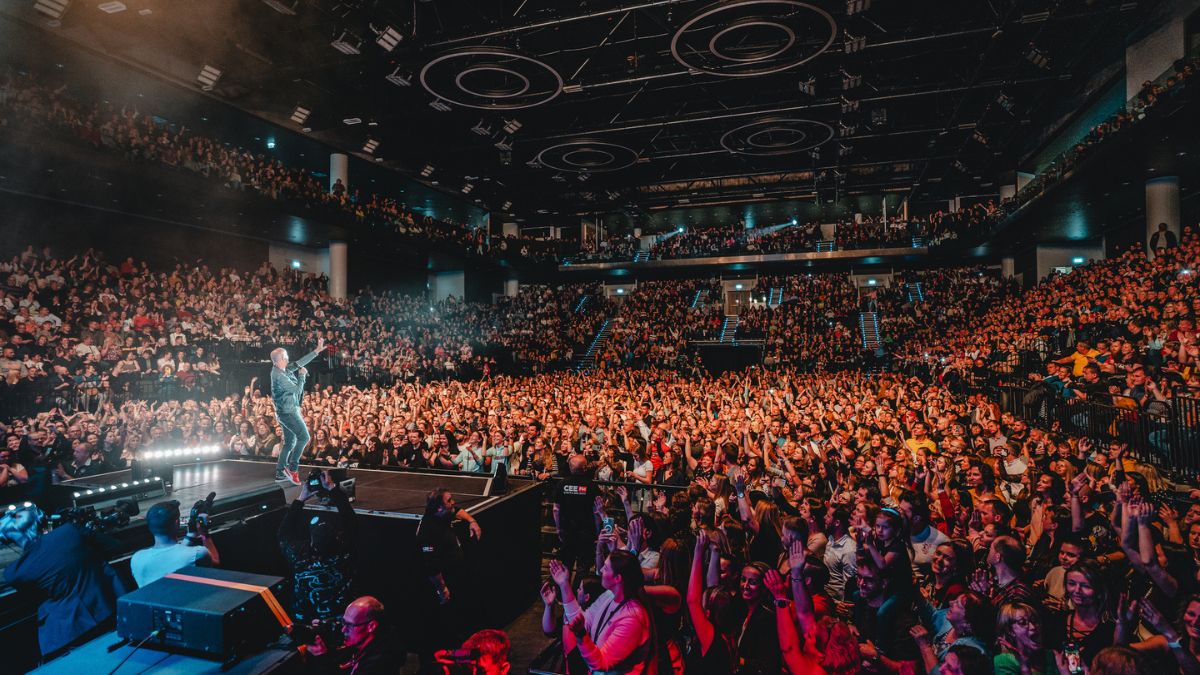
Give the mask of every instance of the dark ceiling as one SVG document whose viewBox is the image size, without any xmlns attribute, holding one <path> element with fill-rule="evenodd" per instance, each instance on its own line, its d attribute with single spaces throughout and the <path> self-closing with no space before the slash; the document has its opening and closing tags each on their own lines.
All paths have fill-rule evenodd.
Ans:
<svg viewBox="0 0 1200 675">
<path fill-rule="evenodd" d="M 995 189 L 994 176 L 1015 167 L 1031 132 L 1062 114 L 1053 104 L 1123 53 L 1125 37 L 1145 16 L 1156 0 L 850 0 L 737 0 L 715 3 L 675 0 L 565 2 L 561 0 L 215 0 L 192 2 L 76 0 L 57 26 L 47 28 L 120 61 L 199 89 L 198 74 L 207 64 L 221 73 L 208 95 L 361 156 L 369 139 L 381 164 L 417 176 L 427 164 L 440 188 L 469 194 L 502 219 L 567 220 L 567 214 L 596 212 L 651 213 L 664 208 L 877 195 L 885 192 L 934 199 Z M 2 10 L 45 27 L 48 21 L 24 0 Z M 298 105 L 312 112 L 301 124 L 290 120 Z M 379 43 L 390 36 L 398 38 L 391 52 Z"/>
</svg>

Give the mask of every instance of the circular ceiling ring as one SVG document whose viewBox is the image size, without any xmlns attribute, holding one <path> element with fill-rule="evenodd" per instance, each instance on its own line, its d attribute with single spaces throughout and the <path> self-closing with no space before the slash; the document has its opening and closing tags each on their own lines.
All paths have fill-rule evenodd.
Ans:
<svg viewBox="0 0 1200 675">
<path fill-rule="evenodd" d="M 590 139 L 578 139 L 548 147 L 540 151 L 536 158 L 537 162 L 552 170 L 575 173 L 593 173 L 614 171 L 626 168 L 637 162 L 639 155 L 634 149 L 614 143 Z"/>
<path fill-rule="evenodd" d="M 735 128 L 721 136 L 720 145 L 729 152 L 742 155 L 771 156 L 791 154 L 806 151 L 819 146 L 833 139 L 835 133 L 832 127 L 820 121 L 796 118 L 769 117 L 751 122 Z M 764 134 L 782 134 L 793 136 L 785 142 L 758 141 Z"/>
<path fill-rule="evenodd" d="M 723 77 L 752 77 L 778 73 L 800 66 L 828 50 L 838 35 L 837 22 L 829 12 L 815 5 L 799 0 L 733 0 L 713 4 L 699 11 L 679 27 L 671 38 L 670 49 L 676 61 L 691 71 Z M 786 27 L 790 36 L 785 49 L 764 50 L 759 53 L 731 58 L 727 49 L 721 49 L 717 43 L 718 38 L 741 25 L 751 26 L 770 25 Z M 690 34 L 703 31 L 717 31 L 707 42 L 700 45 L 689 44 Z M 806 16 L 811 23 L 798 32 L 799 22 L 793 26 L 783 22 Z M 799 37 L 811 33 L 818 36 L 813 43 Z M 771 15 L 771 10 L 787 15 Z"/>
<path fill-rule="evenodd" d="M 769 128 L 758 130 L 750 134 L 744 139 L 746 144 L 757 148 L 774 149 L 789 147 L 803 143 L 808 134 L 801 130 L 787 127 L 769 127 Z M 756 140 L 759 137 L 778 133 L 790 138 L 783 142 L 776 140 L 773 141 L 769 139 L 766 143 L 761 143 Z"/>
<path fill-rule="evenodd" d="M 752 63 L 771 59 L 783 54 L 795 44 L 796 40 L 795 32 L 784 24 L 775 21 L 748 19 L 733 24 L 723 28 L 711 37 L 708 45 L 710 54 L 727 61 L 746 63 Z M 780 46 L 765 49 L 757 53 L 753 53 L 747 56 L 736 56 L 725 53 L 718 43 L 720 39 L 734 32 L 755 27 L 771 27 L 779 29 L 784 35 L 785 39 Z"/>
<path fill-rule="evenodd" d="M 419 78 L 422 85 L 430 94 L 453 105 L 484 110 L 510 110 L 534 107 L 548 103 L 562 93 L 564 84 L 561 75 L 551 66 L 535 58 L 510 49 L 484 46 L 469 46 L 448 51 L 433 58 L 420 71 Z M 520 90 L 499 89 L 494 91 L 480 90 L 465 83 L 464 79 L 472 73 L 491 71 L 517 77 L 522 83 Z"/>
<path fill-rule="evenodd" d="M 485 64 L 468 68 L 461 71 L 455 76 L 455 83 L 459 90 L 473 96 L 481 98 L 511 98 L 523 95 L 531 88 L 530 79 L 517 71 L 503 66 Z M 479 73 L 499 73 L 515 78 L 520 86 L 514 90 L 509 90 L 498 88 L 487 90 L 482 90 L 468 86 L 464 80 L 470 76 Z"/>
</svg>

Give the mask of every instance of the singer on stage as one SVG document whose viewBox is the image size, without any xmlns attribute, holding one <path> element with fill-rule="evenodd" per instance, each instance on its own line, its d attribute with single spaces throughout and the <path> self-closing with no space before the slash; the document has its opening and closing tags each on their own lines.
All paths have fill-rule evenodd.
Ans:
<svg viewBox="0 0 1200 675">
<path fill-rule="evenodd" d="M 283 437 L 278 458 L 275 481 L 287 480 L 296 485 L 300 484 L 298 469 L 300 457 L 311 438 L 300 411 L 307 374 L 305 366 L 325 349 L 324 338 L 319 338 L 316 349 L 296 361 L 293 367 L 289 370 L 289 355 L 285 348 L 276 348 L 270 355 L 273 366 L 271 373 L 271 393 L 277 419 L 282 429 Z"/>
</svg>

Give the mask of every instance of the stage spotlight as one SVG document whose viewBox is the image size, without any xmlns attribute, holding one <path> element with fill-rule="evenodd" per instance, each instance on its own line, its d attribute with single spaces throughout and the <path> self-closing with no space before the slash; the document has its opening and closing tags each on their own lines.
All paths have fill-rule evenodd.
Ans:
<svg viewBox="0 0 1200 675">
<path fill-rule="evenodd" d="M 205 64 L 196 79 L 201 85 L 202 90 L 207 91 L 211 91 L 222 75 L 222 71 L 212 66 Z"/>
<path fill-rule="evenodd" d="M 386 80 L 397 86 L 404 87 L 411 86 L 411 76 L 406 73 L 402 72 L 401 67 L 397 65 L 397 68 L 390 74 L 384 77 Z"/>
<path fill-rule="evenodd" d="M 392 27 L 389 26 L 382 31 L 378 33 L 376 43 L 388 52 L 393 51 L 403 39 L 402 35 Z"/>
<path fill-rule="evenodd" d="M 514 119 L 505 121 L 505 125 L 503 126 L 503 130 L 510 135 L 515 133 L 523 126 L 518 120 Z"/>
<path fill-rule="evenodd" d="M 333 48 L 342 53 L 348 55 L 355 55 L 360 54 L 361 40 L 356 36 L 348 31 L 343 30 L 339 37 L 330 43 Z"/>
<path fill-rule="evenodd" d="M 850 54 L 858 52 L 865 48 L 868 39 L 864 36 L 860 37 L 856 37 L 846 32 L 844 35 L 844 54 Z"/>
</svg>

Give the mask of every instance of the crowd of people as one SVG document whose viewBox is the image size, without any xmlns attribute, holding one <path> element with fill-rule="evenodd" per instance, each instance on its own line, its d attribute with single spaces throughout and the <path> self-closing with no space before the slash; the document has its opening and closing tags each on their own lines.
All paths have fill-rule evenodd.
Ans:
<svg viewBox="0 0 1200 675">
<path fill-rule="evenodd" d="M 780 289 L 781 295 L 779 304 L 757 303 L 742 311 L 737 331 L 737 339 L 764 340 L 764 365 L 771 367 L 782 365 L 795 366 L 805 370 L 837 370 L 861 364 L 862 346 L 856 322 L 859 296 L 848 274 L 832 273 L 786 276 L 766 276 L 759 278 L 758 289 Z"/>
</svg>

